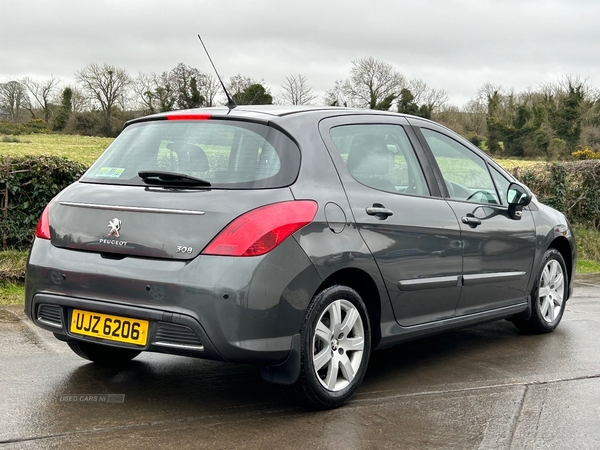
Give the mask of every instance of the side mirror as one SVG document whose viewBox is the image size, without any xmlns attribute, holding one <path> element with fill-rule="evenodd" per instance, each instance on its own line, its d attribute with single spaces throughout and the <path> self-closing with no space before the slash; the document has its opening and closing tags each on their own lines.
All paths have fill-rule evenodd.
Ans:
<svg viewBox="0 0 600 450">
<path fill-rule="evenodd" d="M 520 220 L 522 215 L 522 209 L 532 201 L 532 192 L 525 186 L 514 182 L 509 185 L 507 192 L 508 211 L 511 218 L 515 220 Z"/>
</svg>

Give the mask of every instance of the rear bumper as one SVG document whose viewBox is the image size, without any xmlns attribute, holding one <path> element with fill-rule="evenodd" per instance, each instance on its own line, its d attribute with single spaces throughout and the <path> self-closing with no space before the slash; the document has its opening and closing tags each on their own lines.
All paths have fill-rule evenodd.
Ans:
<svg viewBox="0 0 600 450">
<path fill-rule="evenodd" d="M 30 308 L 30 316 L 36 325 L 53 332 L 62 340 L 84 340 L 122 348 L 134 348 L 138 350 L 159 352 L 189 356 L 201 357 L 209 359 L 226 360 L 212 344 L 199 322 L 192 317 L 188 315 L 144 308 L 107 303 L 98 301 L 50 294 L 39 293 L 33 297 Z M 69 329 L 73 309 L 82 310 L 136 319 L 148 320 L 150 324 L 147 342 L 145 346 L 141 346 L 111 341 L 72 333 Z"/>
<path fill-rule="evenodd" d="M 286 360 L 292 347 L 292 337 L 299 332 L 306 308 L 320 281 L 312 263 L 292 237 L 265 256 L 245 258 L 201 256 L 189 261 L 160 260 L 129 257 L 120 259 L 111 259 L 95 253 L 68 250 L 52 246 L 49 241 L 36 239 L 28 261 L 26 285 L 25 313 L 36 325 L 53 332 L 62 340 L 87 340 L 112 346 L 234 362 L 264 365 L 276 365 Z M 70 333 L 72 309 L 76 309 L 149 321 L 148 341 L 144 347 Z"/>
</svg>

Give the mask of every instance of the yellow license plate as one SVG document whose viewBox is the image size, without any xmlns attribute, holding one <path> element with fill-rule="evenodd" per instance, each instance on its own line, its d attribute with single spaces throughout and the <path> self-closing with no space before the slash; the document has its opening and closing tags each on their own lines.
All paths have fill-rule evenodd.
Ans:
<svg viewBox="0 0 600 450">
<path fill-rule="evenodd" d="M 80 310 L 73 310 L 70 328 L 71 333 L 95 337 L 115 341 L 135 344 L 140 345 L 145 345 L 147 341 L 148 335 L 149 322 L 144 320 L 134 319 Z"/>
</svg>

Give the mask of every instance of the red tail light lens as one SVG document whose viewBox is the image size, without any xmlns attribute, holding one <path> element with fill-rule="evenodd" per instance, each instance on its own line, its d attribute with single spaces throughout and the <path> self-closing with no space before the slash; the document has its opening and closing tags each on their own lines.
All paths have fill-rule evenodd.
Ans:
<svg viewBox="0 0 600 450">
<path fill-rule="evenodd" d="M 36 237 L 42 239 L 51 240 L 49 221 L 48 215 L 49 205 L 47 205 L 41 215 L 38 222 L 36 230 Z"/>
<path fill-rule="evenodd" d="M 261 207 L 244 214 L 233 221 L 218 234 L 201 253 L 208 255 L 235 256 L 258 256 L 269 252 L 279 245 L 288 237 L 312 221 L 316 214 L 318 207 L 316 202 L 307 200 L 277 203 Z"/>
</svg>

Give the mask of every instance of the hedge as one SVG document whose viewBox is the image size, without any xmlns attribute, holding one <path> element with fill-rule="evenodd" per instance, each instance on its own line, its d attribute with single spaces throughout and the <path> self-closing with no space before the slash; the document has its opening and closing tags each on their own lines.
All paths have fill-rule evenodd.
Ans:
<svg viewBox="0 0 600 450">
<path fill-rule="evenodd" d="M 529 187 L 539 200 L 557 209 L 565 214 L 571 223 L 579 224 L 591 228 L 600 229 L 600 160 L 586 160 L 582 161 L 576 161 L 542 164 L 526 168 L 516 167 L 512 170 L 513 175 Z"/>
<path fill-rule="evenodd" d="M 5 135 L 21 135 L 28 134 L 45 133 L 49 133 L 48 125 L 44 120 L 40 119 L 33 119 L 28 122 L 24 123 L 17 123 L 5 121 L 0 121 L 0 134 Z"/>
<path fill-rule="evenodd" d="M 62 157 L 50 156 L 28 156 L 24 157 L 0 157 L 0 231 L 3 249 L 27 249 L 31 244 L 39 217 L 45 206 L 58 192 L 79 178 L 86 171 L 86 166 Z M 563 212 L 572 223 L 600 229 L 600 159 L 568 162 L 540 164 L 528 167 L 517 167 L 511 170 L 514 176 L 530 187 L 541 201 Z"/>
<path fill-rule="evenodd" d="M 0 157 L 0 206 L 2 210 L 0 214 L 0 231 L 3 249 L 27 249 L 31 244 L 39 217 L 45 206 L 58 192 L 79 178 L 86 171 L 86 166 L 62 157 L 50 156 L 7 157 Z"/>
</svg>

